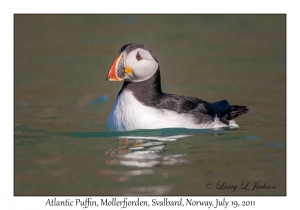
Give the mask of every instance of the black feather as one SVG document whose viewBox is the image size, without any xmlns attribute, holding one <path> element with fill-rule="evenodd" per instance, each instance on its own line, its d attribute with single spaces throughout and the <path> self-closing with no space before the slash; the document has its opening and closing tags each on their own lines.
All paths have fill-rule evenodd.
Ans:
<svg viewBox="0 0 300 210">
<path fill-rule="evenodd" d="M 249 109 L 245 106 L 231 105 L 224 115 L 221 117 L 221 121 L 227 124 L 229 123 L 229 120 L 231 120 L 243 114 L 247 113 Z"/>
</svg>

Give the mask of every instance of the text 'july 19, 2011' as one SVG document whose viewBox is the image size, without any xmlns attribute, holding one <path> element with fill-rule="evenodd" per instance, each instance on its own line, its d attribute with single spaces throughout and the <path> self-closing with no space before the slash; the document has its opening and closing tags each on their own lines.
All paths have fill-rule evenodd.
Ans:
<svg viewBox="0 0 300 210">
<path fill-rule="evenodd" d="M 244 200 L 246 201 L 226 200 L 225 198 L 215 199 L 203 199 L 181 198 L 153 198 L 149 199 L 145 198 L 113 198 L 105 199 L 101 198 L 97 199 L 93 198 L 83 198 L 65 199 L 65 200 L 54 198 L 52 199 L 47 199 L 45 206 L 68 206 L 81 207 L 84 209 L 90 208 L 109 207 L 119 208 L 124 209 L 137 206 L 140 207 L 196 207 L 209 208 L 207 209 L 214 208 L 226 208 L 230 206 L 234 208 L 243 207 L 255 207 L 255 201 L 250 201 Z"/>
</svg>

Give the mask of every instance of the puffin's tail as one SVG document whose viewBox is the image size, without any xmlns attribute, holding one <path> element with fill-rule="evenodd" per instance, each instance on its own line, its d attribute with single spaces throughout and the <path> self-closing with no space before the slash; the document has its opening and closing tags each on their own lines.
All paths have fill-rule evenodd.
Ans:
<svg viewBox="0 0 300 210">
<path fill-rule="evenodd" d="M 229 121 L 243 114 L 247 113 L 249 109 L 245 106 L 231 105 L 224 115 L 222 116 L 221 121 L 227 124 L 229 124 Z"/>
</svg>

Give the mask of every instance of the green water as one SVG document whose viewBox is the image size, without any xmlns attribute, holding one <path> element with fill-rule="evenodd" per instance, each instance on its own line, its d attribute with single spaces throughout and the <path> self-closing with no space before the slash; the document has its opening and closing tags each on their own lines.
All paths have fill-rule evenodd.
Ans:
<svg viewBox="0 0 300 210">
<path fill-rule="evenodd" d="M 286 17 L 282 15 L 14 15 L 14 195 L 286 195 Z M 111 132 L 106 130 L 105 123 L 118 92 L 123 84 L 105 81 L 107 73 L 119 50 L 123 45 L 132 42 L 143 43 L 151 48 L 159 59 L 162 77 L 162 88 L 164 92 L 198 97 L 211 102 L 226 99 L 232 104 L 247 105 L 251 112 L 237 118 L 239 129 L 205 130 L 173 129 L 147 130 L 124 132 Z M 255 181 L 260 185 L 276 186 L 276 189 L 256 189 L 252 190 L 240 189 L 241 185 L 249 184 L 247 188 L 251 189 Z M 238 186 L 235 190 L 229 186 Z"/>
</svg>

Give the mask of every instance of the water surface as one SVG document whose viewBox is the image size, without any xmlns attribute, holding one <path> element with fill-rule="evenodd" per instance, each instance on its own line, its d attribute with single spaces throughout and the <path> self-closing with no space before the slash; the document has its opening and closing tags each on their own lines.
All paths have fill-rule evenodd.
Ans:
<svg viewBox="0 0 300 210">
<path fill-rule="evenodd" d="M 14 195 L 286 195 L 286 61 L 286 19 L 284 15 L 130 15 L 15 15 L 14 20 L 14 68 Z M 226 99 L 232 104 L 247 105 L 251 112 L 236 119 L 240 127 L 236 129 L 204 130 L 173 128 L 175 129 L 144 130 L 121 132 L 106 131 L 105 122 L 122 83 L 105 82 L 107 73 L 121 46 L 132 42 L 147 44 L 159 59 L 162 77 L 162 88 L 164 92 L 198 97 L 211 102 Z M 271 186 L 270 189 L 251 189 L 255 182 L 259 185 Z M 248 183 L 249 189 L 240 189 Z M 229 186 L 238 186 L 235 190 Z"/>
</svg>

